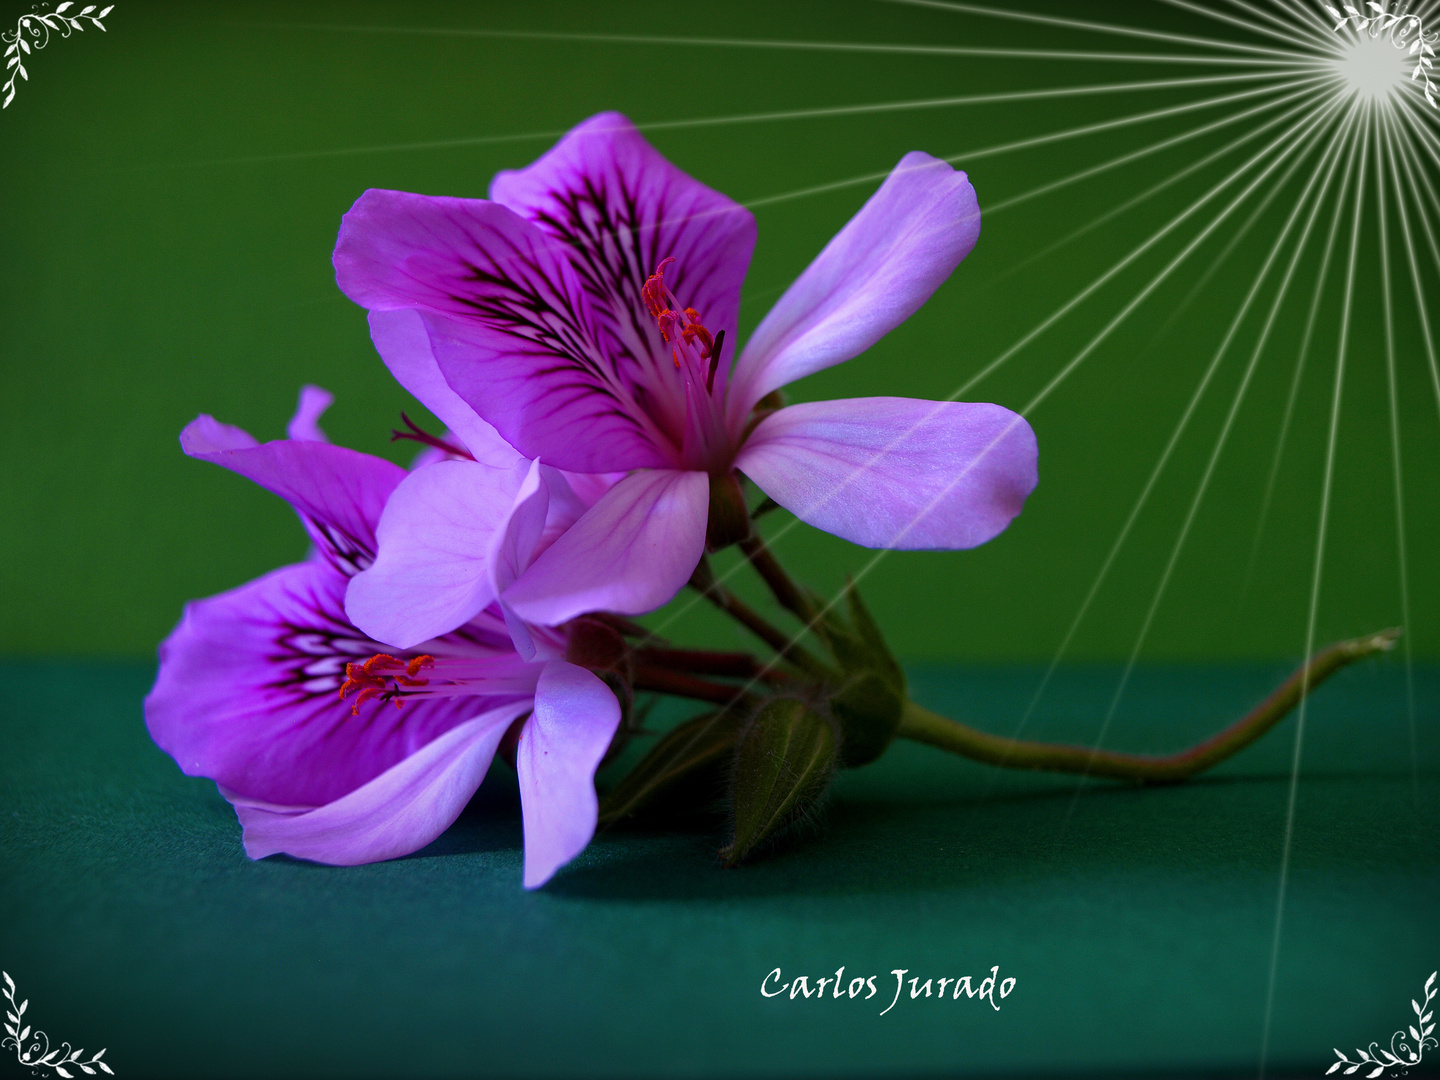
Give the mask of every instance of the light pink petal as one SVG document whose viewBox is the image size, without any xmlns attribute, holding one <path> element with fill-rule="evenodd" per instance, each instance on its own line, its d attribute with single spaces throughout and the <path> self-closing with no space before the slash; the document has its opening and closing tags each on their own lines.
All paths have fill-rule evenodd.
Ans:
<svg viewBox="0 0 1440 1080">
<path fill-rule="evenodd" d="M 312 385 L 306 385 L 301 388 L 296 411 L 286 428 L 289 439 L 299 441 L 330 442 L 318 425 L 319 419 L 333 402 L 333 395 L 322 388 Z"/>
<path fill-rule="evenodd" d="M 389 495 L 406 475 L 404 470 L 391 462 L 326 442 L 286 440 L 257 444 L 244 432 L 202 415 L 182 430 L 181 445 L 188 455 L 235 471 L 290 502 L 322 552 L 336 568 L 348 574 L 368 565 L 375 552 L 375 529 Z"/>
<path fill-rule="evenodd" d="M 528 622 L 553 626 L 587 612 L 602 610 L 623 614 L 641 614 L 667 603 L 691 576 L 704 550 L 709 500 L 709 478 L 705 473 L 642 469 L 618 483 L 556 541 L 504 592 L 502 600 Z"/>
<path fill-rule="evenodd" d="M 665 257 L 677 260 L 665 272 L 665 280 L 680 303 L 697 311 L 712 334 L 724 329 L 728 343 L 716 380 L 717 393 L 722 394 L 736 339 L 740 291 L 755 244 L 755 221 L 748 210 L 690 177 L 655 150 L 625 116 L 611 111 L 583 121 L 537 162 L 522 170 L 498 173 L 491 185 L 491 199 L 515 211 L 561 241 L 594 304 L 595 316 L 624 364 L 648 370 L 642 378 L 653 394 L 666 397 L 665 412 L 673 412 L 675 430 L 683 413 L 683 383 L 675 378 L 669 353 L 641 299 L 640 287 Z"/>
<path fill-rule="evenodd" d="M 311 809 L 268 805 L 227 791 L 243 827 L 246 853 L 255 860 L 277 852 L 332 865 L 355 865 L 393 858 L 412 853 L 430 843 L 455 821 L 483 780 L 497 746 L 511 722 L 527 710 L 529 702 L 518 702 L 488 711 L 449 730 L 359 788 L 327 804 Z"/>
<path fill-rule="evenodd" d="M 388 501 L 377 530 L 378 553 L 372 567 L 352 579 L 346 595 L 346 611 L 354 624 L 376 639 L 405 649 L 463 625 L 497 598 L 491 562 L 496 543 L 504 533 L 522 487 L 533 466 L 527 462 L 509 470 L 462 460 L 446 460 L 419 468 L 405 478 Z"/>
<path fill-rule="evenodd" d="M 593 837 L 599 811 L 594 782 L 595 771 L 608 748 L 620 721 L 620 707 L 612 691 L 592 672 L 563 661 L 546 663 L 538 681 L 533 713 L 523 727 L 515 756 L 524 820 L 524 887 L 533 889 L 542 885 L 562 866 L 580 853 Z"/>
<path fill-rule="evenodd" d="M 976 196 L 965 174 L 922 152 L 908 153 L 872 197 L 791 286 L 757 328 L 735 368 L 727 408 L 732 431 L 741 430 L 753 405 L 764 395 L 802 377 L 859 355 L 916 312 L 973 248 L 979 235 L 980 217 Z"/>
<path fill-rule="evenodd" d="M 444 424 L 463 444 L 478 462 L 508 469 L 520 462 L 520 455 L 446 383 L 432 353 L 428 334 L 418 313 L 412 309 L 373 310 L 368 316 L 372 339 L 387 367 L 401 385 Z"/>
<path fill-rule="evenodd" d="M 1024 418 L 999 405 L 890 398 L 867 398 L 795 404 L 771 414 L 758 425 L 737 459 L 737 466 L 768 495 L 805 522 L 866 547 L 904 549 L 959 549 L 981 545 L 1006 528 L 1037 483 L 1037 448 L 1034 433 Z"/>
<path fill-rule="evenodd" d="M 374 312 L 414 308 L 421 316 L 434 358 L 451 389 L 522 454 L 562 468 L 601 472 L 668 463 L 671 456 L 644 410 L 634 401 L 634 387 L 599 340 L 589 301 L 562 244 L 510 210 L 493 202 L 373 190 L 365 192 L 343 219 L 334 258 L 339 286 L 354 300 Z M 398 339 L 406 350 L 414 348 L 412 327 L 402 329 Z M 398 367 L 414 364 L 402 349 L 393 356 Z M 392 340 L 382 333 L 376 345 L 389 350 Z"/>
</svg>

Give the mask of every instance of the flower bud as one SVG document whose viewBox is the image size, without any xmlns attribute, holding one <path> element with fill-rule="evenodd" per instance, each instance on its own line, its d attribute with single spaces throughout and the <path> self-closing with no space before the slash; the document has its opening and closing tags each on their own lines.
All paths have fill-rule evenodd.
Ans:
<svg viewBox="0 0 1440 1080">
<path fill-rule="evenodd" d="M 733 837 L 720 854 L 726 866 L 735 866 L 766 839 L 807 817 L 819 803 L 836 768 L 839 738 L 832 722 L 795 698 L 778 698 L 762 706 L 740 737 L 731 784 Z"/>
<path fill-rule="evenodd" d="M 843 766 L 849 768 L 867 764 L 879 758 L 895 736 L 907 696 L 905 677 L 852 583 L 847 588 L 848 620 L 830 607 L 816 627 L 839 666 L 843 678 L 830 698 L 830 708 L 841 727 Z"/>
<path fill-rule="evenodd" d="M 605 826 L 657 807 L 669 812 L 685 813 L 712 809 L 719 801 L 725 768 L 734 754 L 739 730 L 739 723 L 732 713 L 721 711 L 699 716 L 681 723 L 659 739 L 646 755 L 600 800 L 599 825 Z"/>
</svg>

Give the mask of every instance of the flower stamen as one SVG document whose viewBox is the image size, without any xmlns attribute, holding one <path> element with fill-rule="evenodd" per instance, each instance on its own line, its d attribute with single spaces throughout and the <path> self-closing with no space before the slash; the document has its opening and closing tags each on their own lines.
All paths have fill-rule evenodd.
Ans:
<svg viewBox="0 0 1440 1080">
<path fill-rule="evenodd" d="M 669 264 L 676 262 L 675 257 L 667 257 L 660 262 L 654 273 L 647 278 L 642 287 L 642 298 L 650 314 L 656 321 L 663 341 L 671 347 L 672 358 L 678 371 L 681 367 L 681 355 L 697 361 L 701 370 L 707 370 L 704 363 L 708 361 L 706 385 L 707 392 L 712 389 L 719 356 L 719 347 L 723 342 L 724 330 L 715 336 L 703 325 L 702 316 L 692 307 L 681 308 L 674 295 L 664 283 L 663 272 Z"/>
<path fill-rule="evenodd" d="M 406 661 L 386 653 L 378 653 L 361 663 L 346 663 L 346 679 L 338 693 L 343 701 L 350 690 L 359 690 L 350 714 L 358 717 L 359 706 L 366 701 L 376 698 L 385 698 L 392 701 L 397 709 L 402 707 L 401 695 L 404 689 L 428 685 L 429 680 L 417 677 L 420 669 L 434 666 L 434 658 L 427 654 L 418 655 Z M 404 674 L 389 674 L 398 669 L 403 670 Z"/>
</svg>

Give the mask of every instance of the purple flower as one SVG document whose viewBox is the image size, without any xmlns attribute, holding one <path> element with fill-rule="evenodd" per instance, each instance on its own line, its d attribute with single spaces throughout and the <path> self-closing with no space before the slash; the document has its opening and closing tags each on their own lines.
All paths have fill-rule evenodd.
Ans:
<svg viewBox="0 0 1440 1080">
<path fill-rule="evenodd" d="M 611 112 L 583 122 L 530 168 L 496 176 L 489 201 L 367 190 L 343 220 L 334 258 L 340 288 L 370 312 L 371 336 L 392 371 L 428 373 L 406 384 L 434 411 L 466 404 L 524 456 L 575 473 L 627 473 L 504 594 L 507 608 L 530 622 L 555 625 L 597 606 L 632 615 L 658 607 L 685 583 L 703 553 L 713 508 L 735 510 L 737 469 L 800 519 L 862 545 L 891 548 L 963 548 L 981 544 L 1005 529 L 1037 482 L 1034 434 L 1022 417 L 996 405 L 881 397 L 769 407 L 773 390 L 857 355 L 913 314 L 972 249 L 979 232 L 979 207 L 966 175 L 923 153 L 908 153 L 877 192 L 785 293 L 732 365 L 741 285 L 753 248 L 756 224 L 747 210 L 682 173 L 650 146 L 624 117 Z M 417 532 L 444 533 L 447 498 L 438 490 L 410 507 Z M 479 567 L 472 548 L 460 556 L 473 574 Z"/>
<path fill-rule="evenodd" d="M 243 431 L 201 415 L 180 436 L 185 453 L 240 472 L 293 504 L 316 545 L 313 557 L 228 592 L 189 604 L 177 628 L 160 647 L 160 671 L 144 706 L 150 734 L 187 774 L 213 778 L 241 818 L 246 851 L 253 859 L 279 852 L 345 866 L 396 857 L 428 845 L 454 821 L 479 785 L 507 731 L 518 735 L 515 756 L 524 816 L 526 887 L 537 887 L 584 848 L 593 834 L 598 808 L 592 777 L 619 724 L 620 708 L 612 691 L 594 673 L 566 661 L 567 630 L 508 625 L 503 612 L 493 605 L 415 650 L 397 651 L 359 630 L 343 611 L 347 583 L 373 561 L 382 508 L 407 476 L 398 465 L 326 442 L 315 421 L 331 400 L 325 392 L 307 386 L 286 440 L 260 444 Z M 546 531 L 545 517 L 518 511 L 506 517 L 509 557 L 523 568 Z M 528 656 L 520 656 L 511 640 L 518 628 L 528 644 Z M 525 469 L 533 498 L 540 466 Z M 469 436 L 485 447 L 483 428 Z"/>
</svg>

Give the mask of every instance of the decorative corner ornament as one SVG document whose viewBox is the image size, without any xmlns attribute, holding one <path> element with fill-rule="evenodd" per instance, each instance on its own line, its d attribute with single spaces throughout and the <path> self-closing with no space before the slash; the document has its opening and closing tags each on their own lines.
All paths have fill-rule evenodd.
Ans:
<svg viewBox="0 0 1440 1080">
<path fill-rule="evenodd" d="M 7 46 L 4 52 L 9 77 L 2 88 L 5 96 L 0 108 L 7 108 L 15 97 L 17 76 L 28 81 L 28 75 L 22 58 L 46 46 L 53 30 L 67 39 L 75 30 L 83 32 L 85 19 L 102 32 L 106 30 L 100 20 L 107 16 L 115 5 L 109 5 L 96 13 L 96 5 L 88 5 L 75 15 L 66 15 L 66 11 L 74 6 L 73 0 L 67 0 L 51 12 L 38 11 L 38 7 L 30 13 L 20 17 L 14 30 L 0 33 L 0 38 Z"/>
<path fill-rule="evenodd" d="M 113 1070 L 101 1059 L 105 1052 L 104 1047 L 87 1061 L 80 1059 L 84 1049 L 72 1049 L 69 1043 L 64 1041 L 58 1049 L 51 1049 L 47 1034 L 37 1029 L 33 1030 L 23 1019 L 28 1003 L 27 999 L 15 1005 L 15 985 L 8 973 L 0 972 L 5 984 L 3 994 L 8 1003 L 5 1023 L 6 1037 L 0 1041 L 0 1049 L 15 1048 L 18 1062 L 38 1074 L 41 1069 L 52 1070 L 56 1076 L 70 1080 L 76 1075 L 65 1066 L 77 1068 L 86 1075 L 96 1075 L 98 1070 L 109 1075 L 114 1075 Z"/>
<path fill-rule="evenodd" d="M 1432 107 L 1440 108 L 1434 95 L 1436 89 L 1431 79 L 1436 55 L 1435 43 L 1440 37 L 1440 32 L 1426 32 L 1420 16 L 1399 11 L 1390 12 L 1374 0 L 1367 0 L 1366 6 L 1375 14 L 1365 16 L 1353 4 L 1343 3 L 1344 14 L 1329 4 L 1324 5 L 1326 11 L 1337 20 L 1335 32 L 1353 21 L 1355 33 L 1366 32 L 1374 39 L 1388 32 L 1391 43 L 1416 61 L 1410 76 L 1412 82 L 1423 80 L 1423 94 Z"/>
<path fill-rule="evenodd" d="M 1379 1077 L 1388 1069 L 1397 1068 L 1404 1072 L 1421 1063 L 1425 1049 L 1439 1045 L 1433 1034 L 1435 1026 L 1431 1004 L 1436 995 L 1435 984 L 1438 972 L 1432 972 L 1424 987 L 1425 995 L 1423 1004 L 1412 999 L 1411 1005 L 1417 1019 L 1408 1028 L 1409 1042 L 1406 1030 L 1398 1030 L 1392 1036 L 1388 1050 L 1379 1047 L 1377 1042 L 1372 1042 L 1367 1050 L 1356 1049 L 1360 1060 L 1352 1062 L 1346 1055 L 1335 1049 L 1338 1060 L 1327 1070 L 1326 1075 L 1332 1074 L 1345 1065 L 1344 1075 L 1354 1074 L 1364 1065 L 1374 1066 L 1366 1075 L 1367 1080 Z"/>
</svg>

